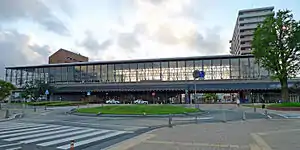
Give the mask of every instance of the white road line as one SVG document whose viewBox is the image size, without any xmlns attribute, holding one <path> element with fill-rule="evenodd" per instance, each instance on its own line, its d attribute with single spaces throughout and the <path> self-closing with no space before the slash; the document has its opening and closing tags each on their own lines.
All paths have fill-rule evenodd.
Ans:
<svg viewBox="0 0 300 150">
<path fill-rule="evenodd" d="M 14 127 L 8 126 L 4 128 L 0 129 L 0 131 L 4 131 L 11 130 L 9 131 L 13 130 L 25 128 L 37 127 L 44 126 L 42 125 L 24 125 L 22 126 L 18 126 Z"/>
<path fill-rule="evenodd" d="M 75 149 L 78 145 L 79 146 L 87 144 L 94 142 L 103 140 L 104 139 L 119 135 L 127 132 L 124 131 L 117 131 L 113 133 L 107 134 L 93 138 L 78 142 L 77 141 L 74 145 Z M 58 147 L 58 149 L 62 149 L 66 150 L 69 149 L 70 145 L 68 144 Z"/>
<path fill-rule="evenodd" d="M 37 134 L 33 134 L 25 136 L 19 136 L 14 138 L 4 139 L 4 141 L 12 141 L 21 140 L 33 138 L 37 137 L 50 135 L 53 134 L 57 134 L 70 131 L 78 130 L 80 128 L 76 128 L 64 127 L 65 128 L 70 128 L 65 130 L 64 129 L 55 131 L 47 132 L 45 132 Z"/>
<path fill-rule="evenodd" d="M 97 129 L 85 129 L 85 130 L 73 132 L 68 133 L 64 134 L 55 135 L 53 136 L 49 136 L 41 138 L 32 139 L 30 140 L 20 141 L 20 143 L 22 143 L 26 144 L 40 141 L 53 139 L 57 138 L 70 136 L 74 135 L 88 132 L 94 131 Z"/>
<path fill-rule="evenodd" d="M 43 143 L 37 144 L 39 146 L 48 146 L 57 144 L 70 141 L 73 140 L 79 139 L 87 137 L 94 136 L 99 134 L 108 133 L 106 132 L 111 132 L 111 130 L 101 130 L 103 131 L 99 131 L 86 134 L 76 136 L 67 138 L 61 139 L 56 140 Z"/>
<path fill-rule="evenodd" d="M 46 129 L 32 131 L 19 133 L 13 134 L 11 134 L 0 136 L 0 138 L 4 139 L 2 138 L 14 137 L 22 135 L 30 134 L 42 132 L 47 132 L 60 129 L 67 128 L 64 126 L 62 127 L 58 127 Z"/>
<path fill-rule="evenodd" d="M 8 150 L 21 150 L 23 148 L 21 147 L 14 147 L 16 148 L 5 149 Z"/>
<path fill-rule="evenodd" d="M 11 146 L 20 145 L 20 143 L 11 143 L 13 144 L 0 145 L 0 148 L 7 147 L 7 146 Z"/>
<path fill-rule="evenodd" d="M 258 134 L 252 133 L 250 134 L 251 136 L 257 144 L 262 150 L 272 150 L 272 148 L 264 141 L 262 137 L 261 138 Z"/>
<path fill-rule="evenodd" d="M 1 132 L 0 131 L 0 135 L 5 134 L 13 133 L 20 132 L 28 131 L 42 129 L 48 128 L 55 127 L 54 125 L 50 125 L 46 126 L 45 125 L 41 127 L 31 128 L 19 129 L 11 131 Z"/>
</svg>

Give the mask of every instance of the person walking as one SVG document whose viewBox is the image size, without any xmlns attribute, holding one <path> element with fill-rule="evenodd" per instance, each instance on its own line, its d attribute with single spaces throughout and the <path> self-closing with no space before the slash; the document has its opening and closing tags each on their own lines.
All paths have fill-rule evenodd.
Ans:
<svg viewBox="0 0 300 150">
<path fill-rule="evenodd" d="M 240 108 L 240 100 L 237 98 L 236 103 L 238 108 L 239 106 Z"/>
</svg>

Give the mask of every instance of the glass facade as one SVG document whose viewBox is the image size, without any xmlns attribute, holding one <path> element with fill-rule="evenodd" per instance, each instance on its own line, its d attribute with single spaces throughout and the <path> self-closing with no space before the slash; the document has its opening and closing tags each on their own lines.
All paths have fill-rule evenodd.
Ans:
<svg viewBox="0 0 300 150">
<path fill-rule="evenodd" d="M 217 80 L 240 79 L 259 79 L 268 78 L 269 76 L 268 72 L 257 64 L 254 63 L 254 58 L 251 56 L 227 56 L 225 57 L 220 57 L 208 58 L 204 57 L 194 58 L 181 58 L 169 60 L 166 59 L 132 61 L 116 62 L 113 63 L 109 62 L 70 64 L 48 65 L 32 67 L 14 67 L 6 68 L 6 80 L 14 84 L 18 87 L 22 87 L 27 81 L 43 80 L 52 83 L 61 84 L 84 83 L 100 83 L 98 84 L 113 83 L 148 82 L 161 81 L 189 81 L 194 79 L 192 74 L 194 70 L 201 70 L 205 72 L 205 78 L 202 80 Z"/>
</svg>

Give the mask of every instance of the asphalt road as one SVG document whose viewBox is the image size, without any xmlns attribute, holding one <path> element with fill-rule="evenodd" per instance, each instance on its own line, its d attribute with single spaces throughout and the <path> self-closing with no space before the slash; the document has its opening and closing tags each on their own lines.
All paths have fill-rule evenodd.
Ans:
<svg viewBox="0 0 300 150">
<path fill-rule="evenodd" d="M 99 150 L 124 140 L 130 138 L 158 127 L 168 126 L 169 122 L 169 118 L 163 117 L 107 117 L 78 116 L 65 113 L 73 107 L 57 108 L 49 108 L 46 110 L 41 106 L 35 113 L 31 107 L 23 110 L 25 114 L 23 118 L 7 122 L 0 122 L 0 149 L 21 149 L 25 150 L 46 149 L 70 149 L 70 140 L 75 140 L 75 148 L 80 149 Z M 266 118 L 266 116 L 260 113 L 247 112 L 243 115 L 244 110 L 233 106 L 208 105 L 208 106 L 203 105 L 200 108 L 206 111 L 201 116 L 172 117 L 172 125 L 199 123 L 222 122 L 241 120 L 243 119 L 257 119 Z M 276 118 L 280 116 L 272 116 Z"/>
</svg>

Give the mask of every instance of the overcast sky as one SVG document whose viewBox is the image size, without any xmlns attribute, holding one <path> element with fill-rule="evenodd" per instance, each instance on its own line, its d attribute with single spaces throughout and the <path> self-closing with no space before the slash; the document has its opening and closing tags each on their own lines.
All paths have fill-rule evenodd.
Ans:
<svg viewBox="0 0 300 150">
<path fill-rule="evenodd" d="M 175 57 L 202 55 L 229 54 L 229 44 L 228 42 L 231 38 L 237 15 L 238 10 L 258 7 L 275 6 L 275 10 L 282 9 L 289 9 L 293 11 L 296 19 L 299 20 L 300 16 L 300 0 L 249 0 L 245 1 L 237 0 L 139 0 L 31 0 L 0 0 L 0 78 L 3 78 L 5 66 L 25 65 L 47 63 L 47 57 L 60 48 L 68 49 L 87 56 L 92 60 L 111 60 L 144 58 Z"/>
</svg>

